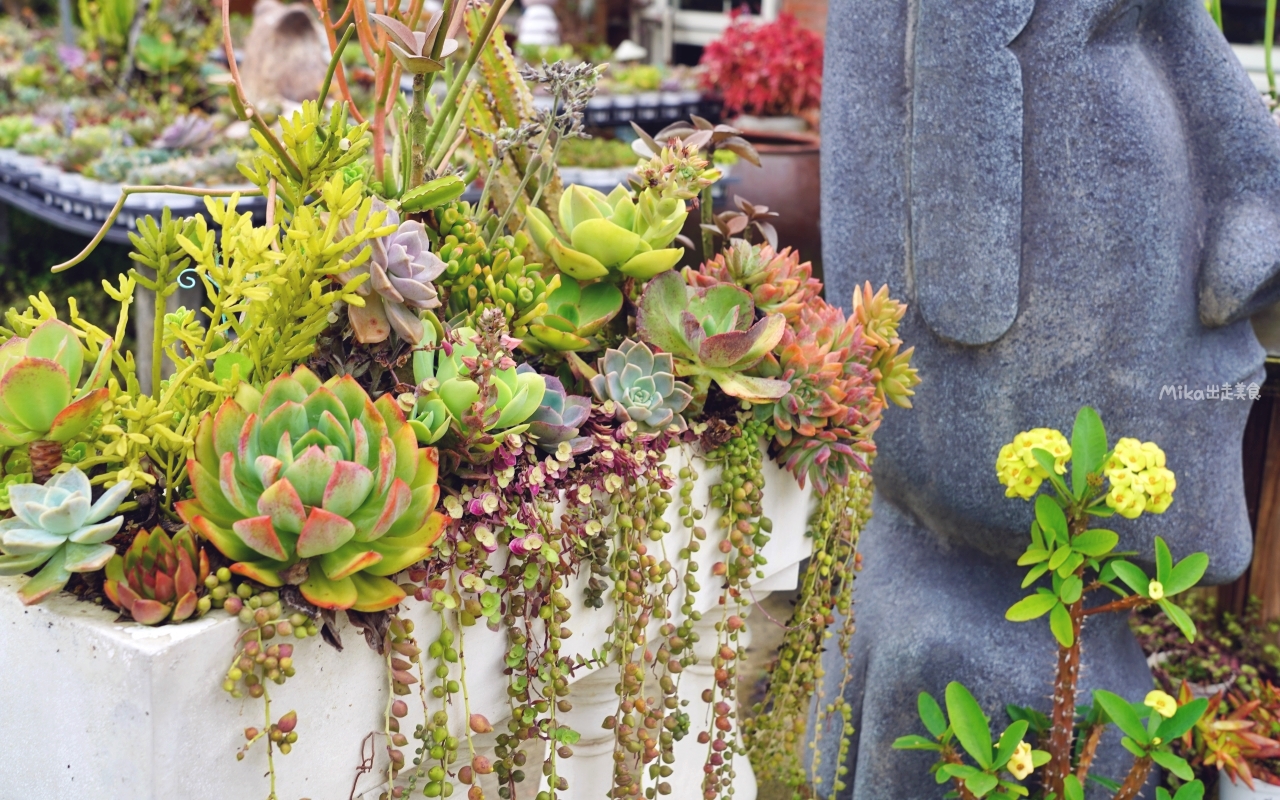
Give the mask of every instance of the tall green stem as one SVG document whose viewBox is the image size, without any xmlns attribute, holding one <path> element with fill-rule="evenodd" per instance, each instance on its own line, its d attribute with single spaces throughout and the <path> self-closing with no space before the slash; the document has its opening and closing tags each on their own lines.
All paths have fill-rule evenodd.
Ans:
<svg viewBox="0 0 1280 800">
<path fill-rule="evenodd" d="M 508 6 L 510 2 L 500 2 L 496 0 L 491 5 L 483 25 L 472 46 L 463 66 L 454 77 L 444 100 L 439 107 L 441 112 L 436 115 L 426 142 L 425 149 L 428 153 L 434 148 L 446 124 L 453 113 L 463 113 L 456 105 L 466 79 L 486 44 L 504 9 Z"/>
<path fill-rule="evenodd" d="M 166 312 L 166 286 L 168 278 L 168 260 L 166 257 L 156 271 L 156 287 L 154 293 L 154 315 L 152 337 L 151 393 L 156 396 L 160 391 L 162 377 L 163 353 L 163 342 L 164 320 Z"/>
<path fill-rule="evenodd" d="M 1272 51 L 1274 42 L 1277 5 L 1277 0 L 1267 0 L 1264 34 L 1265 66 L 1269 92 L 1272 99 L 1276 98 L 1277 94 L 1276 79 L 1272 59 Z"/>
<path fill-rule="evenodd" d="M 700 219 L 703 226 L 714 225 L 714 212 L 711 185 L 703 188 L 700 201 Z M 704 226 L 701 230 L 702 252 L 702 261 L 709 261 L 712 257 L 714 246 L 714 234 Z"/>
<path fill-rule="evenodd" d="M 408 191 L 424 183 L 427 161 L 426 151 L 427 121 L 425 114 L 425 107 L 428 83 L 428 74 L 415 74 L 413 82 L 413 104 L 409 114 L 409 130 L 411 146 L 411 168 L 409 178 L 404 190 Z"/>
</svg>

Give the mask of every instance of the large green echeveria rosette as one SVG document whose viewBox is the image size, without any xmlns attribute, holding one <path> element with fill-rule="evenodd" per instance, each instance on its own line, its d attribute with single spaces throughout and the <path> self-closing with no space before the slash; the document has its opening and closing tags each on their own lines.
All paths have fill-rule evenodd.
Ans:
<svg viewBox="0 0 1280 800">
<path fill-rule="evenodd" d="M 271 587 L 297 583 L 306 600 L 322 608 L 374 611 L 394 606 L 405 594 L 389 577 L 424 558 L 443 527 L 443 517 L 432 513 L 438 500 L 438 452 L 433 448 L 420 448 L 412 428 L 388 394 L 374 403 L 350 375 L 323 382 L 303 366 L 292 374 L 273 379 L 260 395 L 248 386 L 202 420 L 187 470 L 196 498 L 176 504 L 181 518 L 234 562 L 232 571 Z"/>
<path fill-rule="evenodd" d="M 16 447 L 40 440 L 65 443 L 84 431 L 107 399 L 106 381 L 108 377 L 112 346 L 110 340 L 100 349 L 96 363 L 82 383 L 84 356 L 79 339 L 71 327 L 57 320 L 48 320 L 36 327 L 28 337 L 12 337 L 0 347 L 0 446 Z"/>
</svg>

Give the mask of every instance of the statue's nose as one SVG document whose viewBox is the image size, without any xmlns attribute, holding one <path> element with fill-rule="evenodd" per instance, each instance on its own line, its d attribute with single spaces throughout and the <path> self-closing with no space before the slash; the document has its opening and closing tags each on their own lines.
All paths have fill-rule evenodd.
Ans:
<svg viewBox="0 0 1280 800">
<path fill-rule="evenodd" d="M 1183 110 L 1183 118 L 1197 184 L 1203 193 L 1204 236 L 1199 281 L 1199 316 L 1206 326 L 1221 326 L 1239 320 L 1280 299 L 1280 126 L 1271 118 L 1261 97 L 1200 2 L 1193 0 L 1165 3 L 1154 13 L 1166 16 L 1158 27 L 1161 35 L 1152 47 L 1153 55 L 1162 60 Z"/>
</svg>

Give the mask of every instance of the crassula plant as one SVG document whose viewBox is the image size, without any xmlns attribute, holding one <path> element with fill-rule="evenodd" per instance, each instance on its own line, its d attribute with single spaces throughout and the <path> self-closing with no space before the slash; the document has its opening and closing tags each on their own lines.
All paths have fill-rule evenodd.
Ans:
<svg viewBox="0 0 1280 800">
<path fill-rule="evenodd" d="M 1030 793 L 1024 782 L 1038 771 L 1039 797 L 1081 800 L 1103 733 L 1112 724 L 1123 734 L 1122 744 L 1133 756 L 1132 766 L 1121 784 L 1108 784 L 1115 800 L 1134 800 L 1142 789 L 1156 765 L 1189 782 L 1176 793 L 1177 800 L 1200 800 L 1204 791 L 1188 763 L 1170 747 L 1195 727 L 1207 710 L 1207 699 L 1177 698 L 1155 689 L 1138 702 L 1095 688 L 1091 704 L 1077 706 L 1082 624 L 1093 615 L 1157 604 L 1190 640 L 1197 635 L 1192 620 L 1170 599 L 1196 585 L 1208 566 L 1208 556 L 1196 552 L 1176 563 L 1163 539 L 1154 537 L 1154 576 L 1116 550 L 1120 538 L 1114 531 L 1090 527 L 1090 521 L 1120 513 L 1134 519 L 1145 513 L 1163 513 L 1172 501 L 1173 479 L 1159 446 L 1123 437 L 1110 450 L 1102 421 L 1088 406 L 1078 413 L 1070 442 L 1057 430 L 1042 428 L 1021 433 L 998 453 L 996 474 L 1009 496 L 1035 501 L 1029 543 L 1018 563 L 1030 568 L 1022 586 L 1035 590 L 1008 610 L 1005 617 L 1016 624 L 1044 618 L 1059 647 L 1051 713 L 1011 706 L 1011 721 L 994 745 L 989 721 L 968 690 L 956 682 L 946 688 L 946 711 L 926 692 L 919 696 L 919 713 L 929 736 L 907 735 L 895 741 L 895 748 L 933 752 L 937 759 L 931 770 L 940 783 L 951 783 L 961 798 L 989 797 L 1010 800 Z M 1086 595 L 1105 590 L 1117 597 L 1109 602 L 1085 604 Z M 1036 750 L 1024 739 L 1035 738 Z"/>
</svg>

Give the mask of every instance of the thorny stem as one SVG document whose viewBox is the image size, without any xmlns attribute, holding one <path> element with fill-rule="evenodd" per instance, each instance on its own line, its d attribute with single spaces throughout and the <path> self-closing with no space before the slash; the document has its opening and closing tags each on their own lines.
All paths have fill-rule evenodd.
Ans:
<svg viewBox="0 0 1280 800">
<path fill-rule="evenodd" d="M 1087 731 L 1085 740 L 1075 773 L 1078 780 L 1083 784 L 1087 778 L 1101 740 L 1102 735 L 1107 725 L 1103 722 L 1094 722 Z"/>
<path fill-rule="evenodd" d="M 975 796 L 966 787 L 963 781 L 959 778 L 953 778 L 958 793 L 961 800 L 976 800 Z M 960 757 L 950 746 L 946 746 L 942 753 L 942 760 L 947 763 L 954 764 L 963 764 L 963 760 Z"/>
<path fill-rule="evenodd" d="M 1083 600 L 1079 599 L 1068 607 L 1071 622 L 1073 639 L 1070 647 L 1059 646 L 1057 670 L 1055 679 L 1049 748 L 1051 759 L 1046 770 L 1045 783 L 1050 792 L 1062 798 L 1065 778 L 1071 771 L 1071 758 L 1073 746 L 1076 705 L 1076 693 L 1079 675 L 1081 644 L 1081 626 L 1083 618 Z M 1069 532 L 1072 538 L 1084 532 L 1088 520 L 1073 511 L 1069 523 Z M 1083 574 L 1083 565 L 1077 569 L 1076 575 Z"/>
<path fill-rule="evenodd" d="M 1150 756 L 1136 757 L 1133 765 L 1124 782 L 1115 796 L 1113 800 L 1134 800 L 1145 784 L 1152 767 L 1152 760 Z"/>
<path fill-rule="evenodd" d="M 1099 606 L 1086 609 L 1082 612 L 1083 616 L 1087 616 L 1102 613 L 1125 611 L 1132 609 L 1151 602 L 1149 599 L 1140 595 L 1131 595 L 1131 596 Z"/>
</svg>

